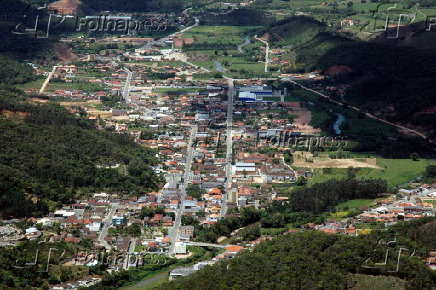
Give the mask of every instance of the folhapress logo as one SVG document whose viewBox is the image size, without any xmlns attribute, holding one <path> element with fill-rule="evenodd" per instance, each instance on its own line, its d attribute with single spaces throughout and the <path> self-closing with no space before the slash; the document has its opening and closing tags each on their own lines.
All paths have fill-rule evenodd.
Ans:
<svg viewBox="0 0 436 290">
<path fill-rule="evenodd" d="M 151 31 L 161 31 L 166 30 L 168 26 L 174 25 L 173 21 L 168 21 L 162 18 L 145 19 L 139 20 L 133 19 L 129 16 L 119 16 L 102 15 L 98 16 L 94 16 L 76 17 L 76 31 L 84 31 L 93 32 L 97 31 L 102 32 L 116 32 L 130 34 L 133 32 L 144 31 L 146 30 Z"/>
<path fill-rule="evenodd" d="M 388 38 L 399 38 L 401 28 L 408 26 L 416 22 L 418 16 L 424 17 L 426 20 L 425 30 L 429 31 L 436 26 L 436 16 L 428 16 L 421 12 L 418 8 L 412 9 L 408 9 L 400 8 L 400 4 L 393 4 L 385 3 L 377 6 L 376 10 L 373 11 L 372 20 L 361 28 L 360 31 L 367 34 L 374 34 L 384 32 L 387 39 Z"/>
</svg>

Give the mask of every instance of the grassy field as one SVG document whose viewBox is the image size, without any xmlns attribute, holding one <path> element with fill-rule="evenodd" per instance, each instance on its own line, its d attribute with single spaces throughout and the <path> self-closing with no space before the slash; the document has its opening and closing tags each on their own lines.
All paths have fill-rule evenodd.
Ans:
<svg viewBox="0 0 436 290">
<path fill-rule="evenodd" d="M 24 84 L 14 85 L 19 89 L 25 90 L 30 89 L 37 89 L 39 90 L 42 86 L 46 78 L 44 77 L 45 78 L 40 78 L 34 81 L 29 82 Z"/>
<path fill-rule="evenodd" d="M 350 200 L 342 203 L 336 206 L 336 209 L 339 210 L 346 210 L 348 207 L 348 210 L 352 210 L 361 207 L 369 206 L 374 203 L 374 200 L 370 199 L 356 199 L 354 200 Z"/>
<path fill-rule="evenodd" d="M 243 45 L 243 52 L 235 51 L 236 45 L 243 44 L 245 36 L 254 34 L 260 27 L 256 26 L 198 26 L 183 34 L 183 37 L 190 37 L 196 39 L 194 44 L 211 43 L 235 44 L 235 48 L 226 50 L 220 49 L 213 49 L 206 47 L 202 49 L 188 51 L 190 61 L 196 65 L 215 71 L 216 67 L 213 61 L 219 61 L 223 66 L 225 75 L 233 77 L 241 77 L 264 76 L 264 62 L 259 62 L 253 59 L 253 55 L 263 56 L 265 52 L 260 50 L 261 43 L 253 39 L 247 44 Z"/>
<path fill-rule="evenodd" d="M 252 33 L 261 27 L 258 26 L 198 26 L 182 34 L 184 38 L 194 38 L 197 43 L 228 43 L 239 44 L 243 42 L 244 35 Z"/>
<path fill-rule="evenodd" d="M 50 82 L 47 87 L 46 90 L 48 92 L 52 92 L 56 90 L 82 90 L 90 92 L 93 92 L 101 90 L 101 85 L 96 83 L 70 83 L 54 82 Z"/>
<path fill-rule="evenodd" d="M 356 168 L 356 177 L 361 178 L 371 178 L 378 179 L 376 178 L 386 179 L 388 183 L 388 187 L 394 187 L 408 182 L 417 177 L 422 175 L 425 171 L 426 166 L 431 165 L 436 165 L 435 161 L 424 159 L 418 161 L 414 161 L 410 159 L 389 159 L 377 158 L 377 165 L 384 169 L 362 168 Z M 309 185 L 316 183 L 324 182 L 331 179 L 341 179 L 347 177 L 347 169 L 343 168 L 332 168 L 329 173 L 325 173 L 322 169 L 315 170 L 314 176 L 309 181 Z M 363 156 L 366 153 L 362 153 Z"/>
</svg>

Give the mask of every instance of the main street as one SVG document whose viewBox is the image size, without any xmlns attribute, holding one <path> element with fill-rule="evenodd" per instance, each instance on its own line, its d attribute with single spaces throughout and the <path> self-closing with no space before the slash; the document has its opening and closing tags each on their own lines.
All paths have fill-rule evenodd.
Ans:
<svg viewBox="0 0 436 290">
<path fill-rule="evenodd" d="M 173 228 L 170 230 L 169 235 L 171 243 L 168 252 L 170 256 L 174 255 L 175 251 L 175 244 L 178 240 L 179 234 L 179 230 L 181 226 L 181 220 L 184 210 L 184 203 L 186 195 L 186 188 L 189 182 L 189 178 L 193 156 L 194 146 L 193 148 L 194 139 L 196 138 L 198 127 L 197 125 L 193 125 L 191 129 L 190 136 L 187 149 L 187 153 L 184 173 L 182 181 L 180 185 L 181 195 L 179 208 L 177 210 Z"/>
<path fill-rule="evenodd" d="M 119 204 L 115 203 L 113 204 L 111 204 L 111 208 L 108 215 L 107 215 L 106 219 L 104 219 L 103 223 L 103 227 L 100 234 L 98 238 L 98 242 L 100 242 L 106 249 L 110 250 L 112 248 L 111 247 L 105 240 L 107 233 L 109 227 L 112 222 L 112 218 L 118 208 Z"/>
<path fill-rule="evenodd" d="M 224 217 L 227 211 L 227 201 L 233 201 L 233 197 L 231 192 L 232 178 L 232 160 L 233 138 L 232 134 L 233 120 L 233 108 L 234 86 L 234 79 L 228 78 L 228 90 L 227 92 L 228 96 L 227 119 L 226 123 L 227 131 L 227 135 L 226 144 L 227 148 L 226 153 L 226 159 L 227 163 L 226 168 L 226 183 L 225 188 L 227 197 L 223 195 L 223 200 L 220 215 L 220 217 Z"/>
<path fill-rule="evenodd" d="M 136 244 L 137 240 L 136 238 L 132 238 L 129 245 L 129 248 L 125 257 L 125 259 L 123 265 L 123 269 L 127 270 L 129 268 L 130 264 L 130 258 L 135 251 Z"/>
</svg>

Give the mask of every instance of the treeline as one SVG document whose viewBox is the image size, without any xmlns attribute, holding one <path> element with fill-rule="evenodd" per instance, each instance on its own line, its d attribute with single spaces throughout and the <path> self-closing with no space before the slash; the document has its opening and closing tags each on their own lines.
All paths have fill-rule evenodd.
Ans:
<svg viewBox="0 0 436 290">
<path fill-rule="evenodd" d="M 153 171 L 150 166 L 156 163 L 155 152 L 135 144 L 130 136 L 95 130 L 82 110 L 78 117 L 56 104 L 35 105 L 27 103 L 10 101 L 14 93 L 9 93 L 9 98 L 3 96 L 7 93 L 3 92 L 0 98 L 0 133 L 2 137 L 0 141 L 0 204 L 0 214 L 4 217 L 21 217 L 38 216 L 44 214 L 49 210 L 64 203 L 70 203 L 81 193 L 105 190 L 122 193 L 142 194 L 155 189 L 161 180 Z M 108 165 L 120 164 L 120 168 L 109 168 Z"/>
<path fill-rule="evenodd" d="M 308 223 L 314 223 L 319 224 L 323 222 L 326 216 L 326 213 L 332 210 L 339 204 L 348 200 L 359 199 L 373 199 L 381 196 L 387 189 L 387 182 L 384 180 L 367 179 L 369 180 L 359 180 L 351 178 L 340 180 L 330 180 L 326 182 L 315 184 L 311 187 L 296 188 L 290 193 L 288 201 L 273 201 L 262 213 L 260 221 L 263 228 L 284 228 L 290 224 L 295 228 L 300 228 Z M 353 215 L 359 214 L 357 213 L 350 213 Z"/>
<path fill-rule="evenodd" d="M 354 285 L 353 274 L 374 275 L 381 279 L 386 278 L 385 282 L 392 281 L 385 276 L 394 276 L 402 279 L 408 289 L 421 289 L 432 288 L 436 282 L 436 274 L 427 267 L 421 260 L 425 255 L 417 254 L 422 247 L 418 244 L 419 249 L 415 255 L 409 258 L 405 257 L 401 259 L 399 271 L 395 272 L 397 257 L 400 248 L 412 249 L 417 247 L 415 243 L 405 236 L 398 237 L 401 242 L 394 243 L 389 250 L 390 255 L 387 264 L 383 267 L 373 264 L 379 261 L 383 261 L 388 247 L 378 242 L 382 240 L 390 240 L 390 236 L 399 236 L 396 232 L 392 231 L 354 237 L 350 236 L 330 235 L 315 231 L 306 231 L 281 236 L 257 245 L 252 251 L 245 251 L 237 258 L 226 261 L 222 261 L 198 271 L 191 275 L 162 285 L 160 289 L 308 289 L 358 289 L 360 284 Z M 393 290 L 394 285 L 390 285 Z"/>
</svg>

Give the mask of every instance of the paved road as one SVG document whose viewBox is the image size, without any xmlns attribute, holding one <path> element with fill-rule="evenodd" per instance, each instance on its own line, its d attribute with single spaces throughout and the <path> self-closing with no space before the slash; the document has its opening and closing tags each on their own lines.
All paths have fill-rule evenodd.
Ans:
<svg viewBox="0 0 436 290">
<path fill-rule="evenodd" d="M 130 84 L 132 76 L 132 72 L 129 69 L 125 68 L 124 69 L 127 73 L 127 77 L 125 83 L 122 94 L 123 98 L 124 99 L 126 103 L 130 103 L 131 101 L 129 94 L 130 96 Z"/>
<path fill-rule="evenodd" d="M 50 80 L 58 67 L 59 66 L 54 66 L 51 72 L 50 71 L 40 90 L 39 93 L 43 93 L 45 90 L 47 86 L 48 85 Z"/>
<path fill-rule="evenodd" d="M 130 255 L 132 255 L 135 251 L 136 244 L 137 240 L 136 238 L 132 238 L 130 242 L 128 251 L 126 257 L 126 258 L 123 264 L 123 267 L 126 271 L 129 267 L 129 261 Z"/>
<path fill-rule="evenodd" d="M 193 150 L 194 152 L 193 143 L 195 138 L 197 134 L 198 126 L 193 124 L 191 131 L 187 149 L 188 150 L 186 160 L 184 173 L 182 182 L 180 186 L 181 192 L 181 199 L 180 206 L 177 210 L 173 228 L 170 231 L 169 235 L 171 242 L 169 249 L 169 256 L 174 255 L 175 249 L 175 242 L 178 241 L 179 234 L 179 230 L 181 225 L 181 218 L 183 214 L 184 210 L 184 202 L 186 195 L 186 188 L 189 182 L 188 178 L 190 174 L 193 157 Z"/>
<path fill-rule="evenodd" d="M 233 118 L 233 108 L 234 86 L 234 79 L 228 78 L 228 97 L 227 120 L 226 124 L 227 126 L 227 140 L 226 144 L 227 148 L 226 155 L 226 159 L 227 163 L 226 168 L 226 175 L 227 179 L 225 189 L 226 187 L 227 197 L 226 199 L 223 195 L 223 204 L 221 208 L 220 216 L 223 217 L 227 211 L 227 201 L 231 201 L 233 200 L 231 192 L 232 176 L 232 154 L 233 140 L 232 136 Z"/>
<path fill-rule="evenodd" d="M 112 218 L 118 208 L 119 204 L 114 203 L 116 204 L 111 204 L 111 208 L 109 213 L 107 217 L 103 221 L 103 227 L 97 241 L 104 245 L 105 248 L 109 250 L 111 249 L 111 247 L 104 239 L 106 238 L 108 229 L 112 221 Z"/>
</svg>

